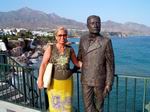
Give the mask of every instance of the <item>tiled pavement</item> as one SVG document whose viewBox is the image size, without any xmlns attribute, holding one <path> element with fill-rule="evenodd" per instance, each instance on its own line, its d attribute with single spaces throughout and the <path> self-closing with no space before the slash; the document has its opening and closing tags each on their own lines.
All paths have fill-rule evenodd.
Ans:
<svg viewBox="0 0 150 112">
<path fill-rule="evenodd" d="M 8 102 L 2 101 L 0 99 L 0 112 L 42 112 L 40 111 L 28 108 L 14 104 Z"/>
</svg>

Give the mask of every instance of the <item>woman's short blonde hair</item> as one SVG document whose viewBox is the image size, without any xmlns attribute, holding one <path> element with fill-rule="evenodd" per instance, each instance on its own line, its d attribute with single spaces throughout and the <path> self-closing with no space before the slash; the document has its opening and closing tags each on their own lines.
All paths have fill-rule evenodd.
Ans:
<svg viewBox="0 0 150 112">
<path fill-rule="evenodd" d="M 57 28 L 55 32 L 55 37 L 57 35 L 58 31 L 62 30 L 65 31 L 66 34 L 68 34 L 68 32 L 66 28 L 62 26 L 61 26 Z"/>
</svg>

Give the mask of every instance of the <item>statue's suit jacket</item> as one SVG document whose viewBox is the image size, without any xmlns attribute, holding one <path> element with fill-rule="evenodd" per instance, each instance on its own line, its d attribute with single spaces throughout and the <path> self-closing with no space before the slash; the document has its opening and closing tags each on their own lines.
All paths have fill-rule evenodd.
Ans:
<svg viewBox="0 0 150 112">
<path fill-rule="evenodd" d="M 105 87 L 106 84 L 111 86 L 113 82 L 114 74 L 114 54 L 111 41 L 110 39 L 101 35 L 97 37 L 96 38 L 95 42 L 91 45 L 90 46 L 89 36 L 91 35 L 86 35 L 82 37 L 81 36 L 79 47 L 78 58 L 83 64 L 82 63 L 81 74 L 81 83 L 90 86 L 96 86 Z"/>
</svg>

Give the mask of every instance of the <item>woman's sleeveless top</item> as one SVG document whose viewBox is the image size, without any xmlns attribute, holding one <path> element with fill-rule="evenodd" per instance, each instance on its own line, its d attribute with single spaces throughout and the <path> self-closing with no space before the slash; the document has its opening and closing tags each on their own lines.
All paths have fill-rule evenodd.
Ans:
<svg viewBox="0 0 150 112">
<path fill-rule="evenodd" d="M 65 46 L 65 50 L 63 54 L 60 54 L 56 47 L 56 45 L 52 45 L 52 51 L 51 60 L 50 60 L 53 64 L 54 65 L 53 68 L 53 76 L 51 76 L 55 79 L 60 80 L 64 80 L 69 78 L 72 74 L 72 72 L 71 72 L 69 63 L 71 58 L 71 47 L 69 46 Z"/>
</svg>

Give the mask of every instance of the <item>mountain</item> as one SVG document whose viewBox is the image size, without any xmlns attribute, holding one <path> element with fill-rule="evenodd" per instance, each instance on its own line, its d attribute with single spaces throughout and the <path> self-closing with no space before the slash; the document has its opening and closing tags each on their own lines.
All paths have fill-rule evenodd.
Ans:
<svg viewBox="0 0 150 112">
<path fill-rule="evenodd" d="M 5 12 L 0 12 L 0 28 L 6 28 L 6 27 L 10 28 L 14 27 L 19 28 L 36 29 L 53 29 L 57 27 L 58 26 L 62 25 L 68 28 L 82 29 L 86 29 L 85 24 L 78 22 L 74 20 L 64 18 L 57 15 L 53 13 L 51 14 L 47 14 L 43 12 L 35 10 L 26 7 L 15 11 Z"/>
<path fill-rule="evenodd" d="M 150 27 L 149 27 L 145 25 L 131 22 L 128 22 L 124 24 L 114 22 L 109 20 L 109 21 L 102 22 L 102 31 L 109 32 L 120 32 L 130 35 L 150 35 Z"/>
<path fill-rule="evenodd" d="M 74 20 L 61 17 L 54 13 L 48 14 L 41 11 L 31 9 L 27 7 L 26 7 L 18 10 L 6 12 L 0 12 L 0 28 L 25 28 L 33 30 L 37 29 L 41 29 L 45 30 L 54 29 L 58 26 L 64 25 L 66 28 L 81 29 L 87 29 L 85 23 L 82 23 Z M 123 23 L 125 24 L 115 22 L 110 20 L 108 21 L 102 22 L 102 31 L 107 32 L 119 32 L 131 35 L 150 35 L 150 27 L 149 27 L 145 25 L 131 22 Z"/>
</svg>

